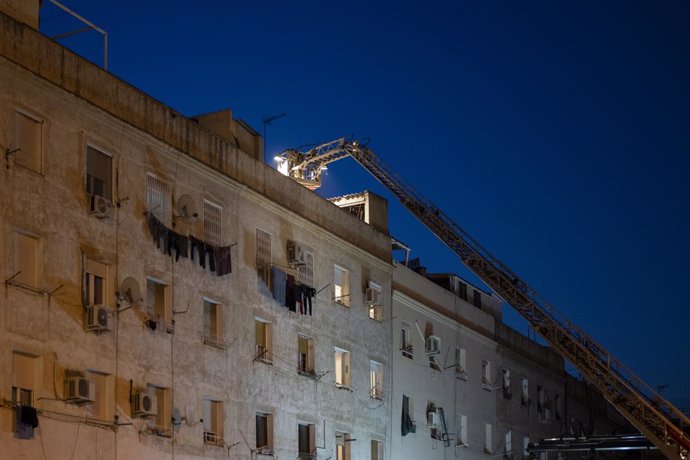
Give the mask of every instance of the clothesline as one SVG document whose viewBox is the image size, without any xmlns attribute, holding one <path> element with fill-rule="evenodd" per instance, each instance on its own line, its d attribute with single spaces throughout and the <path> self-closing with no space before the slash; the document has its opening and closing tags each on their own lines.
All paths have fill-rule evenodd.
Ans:
<svg viewBox="0 0 690 460">
<path fill-rule="evenodd" d="M 146 213 L 148 227 L 156 247 L 169 256 L 173 257 L 173 250 L 175 253 L 175 261 L 178 262 L 180 257 L 188 257 L 194 262 L 196 252 L 200 267 L 206 269 L 207 260 L 209 270 L 215 272 L 217 276 L 221 276 L 232 273 L 231 248 L 237 244 L 237 241 L 227 246 L 218 246 L 206 243 L 192 235 L 182 235 L 164 225 L 152 212 L 148 211 Z"/>
</svg>

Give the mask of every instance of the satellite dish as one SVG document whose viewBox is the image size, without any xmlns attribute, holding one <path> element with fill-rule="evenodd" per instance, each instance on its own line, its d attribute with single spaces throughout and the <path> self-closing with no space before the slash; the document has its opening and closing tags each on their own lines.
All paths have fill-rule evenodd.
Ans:
<svg viewBox="0 0 690 460">
<path fill-rule="evenodd" d="M 143 301 L 140 290 L 139 285 L 136 279 L 132 277 L 126 277 L 122 282 L 120 286 L 120 291 L 119 296 L 121 299 L 126 301 L 130 304 L 135 304 Z"/>
<path fill-rule="evenodd" d="M 179 196 L 175 203 L 176 218 L 181 219 L 185 219 L 194 218 L 198 216 L 193 198 L 189 195 L 186 194 Z"/>
</svg>

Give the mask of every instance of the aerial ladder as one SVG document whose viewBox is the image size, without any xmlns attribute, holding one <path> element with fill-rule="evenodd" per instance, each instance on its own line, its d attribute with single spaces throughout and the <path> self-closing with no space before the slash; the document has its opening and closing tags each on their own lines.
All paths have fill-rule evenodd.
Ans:
<svg viewBox="0 0 690 460">
<path fill-rule="evenodd" d="M 319 145 L 305 152 L 288 150 L 277 156 L 278 170 L 311 190 L 321 186 L 322 172 L 329 163 L 351 156 L 392 193 L 407 209 L 456 254 L 467 267 L 519 313 L 544 340 L 567 360 L 636 428 L 668 458 L 687 460 L 690 449 L 690 419 L 682 412 L 639 378 L 601 345 L 565 317 L 550 303 L 513 271 L 490 253 L 447 215 L 430 201 L 424 198 L 392 171 L 365 145 L 357 141 L 342 138 Z"/>
</svg>

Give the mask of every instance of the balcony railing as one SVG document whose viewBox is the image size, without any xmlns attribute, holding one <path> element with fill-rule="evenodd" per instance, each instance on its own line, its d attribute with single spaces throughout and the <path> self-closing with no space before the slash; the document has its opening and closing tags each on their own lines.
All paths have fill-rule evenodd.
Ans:
<svg viewBox="0 0 690 460">
<path fill-rule="evenodd" d="M 374 385 L 370 390 L 370 397 L 374 399 L 381 400 L 385 399 L 384 398 L 384 389 L 382 385 Z"/>
<path fill-rule="evenodd" d="M 223 437 L 216 433 L 212 432 L 205 431 L 203 434 L 203 439 L 205 444 L 215 445 L 220 446 L 224 445 L 224 441 Z"/>
<path fill-rule="evenodd" d="M 255 361 L 258 361 L 267 364 L 273 364 L 271 352 L 263 345 L 257 344 L 256 347 Z"/>
<path fill-rule="evenodd" d="M 202 343 L 209 346 L 222 350 L 227 350 L 227 344 L 222 337 L 212 333 L 205 331 L 199 331 L 199 337 Z"/>
</svg>

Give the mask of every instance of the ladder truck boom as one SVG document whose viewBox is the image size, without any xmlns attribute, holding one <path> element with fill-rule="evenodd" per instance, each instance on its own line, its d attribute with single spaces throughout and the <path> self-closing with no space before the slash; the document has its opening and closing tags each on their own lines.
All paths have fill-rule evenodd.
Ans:
<svg viewBox="0 0 690 460">
<path fill-rule="evenodd" d="M 390 169 L 365 145 L 342 138 L 335 141 L 320 145 L 304 153 L 289 149 L 281 155 L 283 172 L 312 190 L 320 187 L 323 165 L 350 156 L 391 192 L 410 212 L 455 253 L 468 268 L 517 311 L 546 342 L 566 359 L 634 426 L 643 434 L 668 458 L 687 459 L 690 448 L 690 419 L 682 412 L 639 378 L 601 345 L 571 322 L 524 280 L 488 251 L 432 202 L 424 198 Z"/>
</svg>

